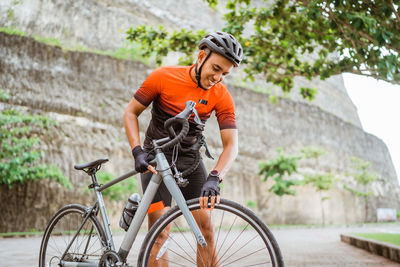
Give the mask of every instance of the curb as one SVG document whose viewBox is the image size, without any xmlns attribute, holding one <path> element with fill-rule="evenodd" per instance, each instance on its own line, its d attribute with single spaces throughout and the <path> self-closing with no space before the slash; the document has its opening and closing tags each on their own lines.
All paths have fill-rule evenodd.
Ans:
<svg viewBox="0 0 400 267">
<path fill-rule="evenodd" d="M 342 242 L 344 242 L 356 247 L 366 250 L 374 254 L 382 256 L 396 262 L 400 262 L 400 247 L 393 244 L 386 243 L 357 236 L 346 234 L 341 234 L 340 237 Z"/>
</svg>

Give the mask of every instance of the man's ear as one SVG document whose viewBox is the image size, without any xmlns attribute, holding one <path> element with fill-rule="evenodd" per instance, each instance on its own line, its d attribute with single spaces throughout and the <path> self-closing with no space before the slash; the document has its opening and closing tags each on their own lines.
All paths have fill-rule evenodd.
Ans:
<svg viewBox="0 0 400 267">
<path fill-rule="evenodd" d="M 198 56 L 197 60 L 199 65 L 201 65 L 203 62 L 207 54 L 206 53 L 204 50 L 200 50 Z"/>
</svg>

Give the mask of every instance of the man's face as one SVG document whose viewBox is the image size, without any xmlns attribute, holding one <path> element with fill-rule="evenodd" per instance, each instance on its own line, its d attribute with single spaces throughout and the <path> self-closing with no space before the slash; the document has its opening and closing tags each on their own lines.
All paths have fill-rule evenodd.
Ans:
<svg viewBox="0 0 400 267">
<path fill-rule="evenodd" d="M 231 71 L 233 67 L 232 62 L 217 53 L 213 52 L 209 58 L 207 59 L 202 68 L 201 74 L 201 78 L 200 82 L 202 87 L 208 90 L 217 83 L 222 81 Z M 199 64 L 202 64 L 207 54 L 202 50 L 199 56 Z"/>
</svg>

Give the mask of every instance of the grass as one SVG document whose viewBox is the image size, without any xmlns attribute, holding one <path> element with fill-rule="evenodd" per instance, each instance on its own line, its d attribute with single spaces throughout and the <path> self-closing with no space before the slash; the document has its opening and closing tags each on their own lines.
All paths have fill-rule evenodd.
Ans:
<svg viewBox="0 0 400 267">
<path fill-rule="evenodd" d="M 27 36 L 27 34 L 21 30 L 10 27 L 0 27 L 0 32 L 2 32 L 13 35 L 26 36 Z"/>
<path fill-rule="evenodd" d="M 44 232 L 42 231 L 31 231 L 27 232 L 12 232 L 0 233 L 0 237 L 10 237 L 25 236 L 42 235 L 43 235 Z"/>
<path fill-rule="evenodd" d="M 68 46 L 63 45 L 61 41 L 57 38 L 45 37 L 36 35 L 32 37 L 37 41 L 48 45 L 61 47 L 64 51 L 70 51 L 87 52 L 96 54 L 109 56 L 118 59 L 138 61 L 148 65 L 150 62 L 154 61 L 154 58 L 146 58 L 141 55 L 140 51 L 141 49 L 139 44 L 134 42 L 126 42 L 123 47 L 120 47 L 114 50 L 102 50 L 90 48 L 84 45 L 80 44 L 75 44 Z M 25 36 L 29 36 L 26 32 L 12 27 L 0 27 L 0 31 L 12 35 Z"/>
<path fill-rule="evenodd" d="M 62 46 L 61 41 L 55 38 L 51 38 L 38 36 L 35 35 L 33 38 L 39 42 L 54 46 L 60 46 L 60 47 Z"/>
<path fill-rule="evenodd" d="M 353 233 L 353 235 L 369 239 L 372 239 L 378 241 L 389 243 L 399 246 L 400 246 L 400 234 L 388 233 Z"/>
</svg>

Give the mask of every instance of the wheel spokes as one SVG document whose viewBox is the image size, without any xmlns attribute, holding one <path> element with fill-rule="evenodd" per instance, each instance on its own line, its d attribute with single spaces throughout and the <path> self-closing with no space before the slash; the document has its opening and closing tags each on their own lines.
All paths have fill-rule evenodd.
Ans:
<svg viewBox="0 0 400 267">
<path fill-rule="evenodd" d="M 160 261 L 169 263 L 169 266 L 197 266 L 212 267 L 243 266 L 272 266 L 272 262 L 269 247 L 269 242 L 264 241 L 263 236 L 247 221 L 238 215 L 228 211 L 219 209 L 214 209 L 207 220 L 200 220 L 195 213 L 195 216 L 201 230 L 207 222 L 212 225 L 213 230 L 211 239 L 205 234 L 207 245 L 212 246 L 209 250 L 200 248 L 195 237 L 191 241 L 188 235 L 194 236 L 182 215 L 169 223 L 174 226 L 168 236 L 169 242 L 168 247 L 163 249 L 169 252 L 166 257 L 159 258 Z M 151 256 L 152 259 L 157 257 L 153 253 Z M 199 249 L 203 250 L 199 254 Z M 211 222 L 215 222 L 214 226 Z"/>
</svg>

